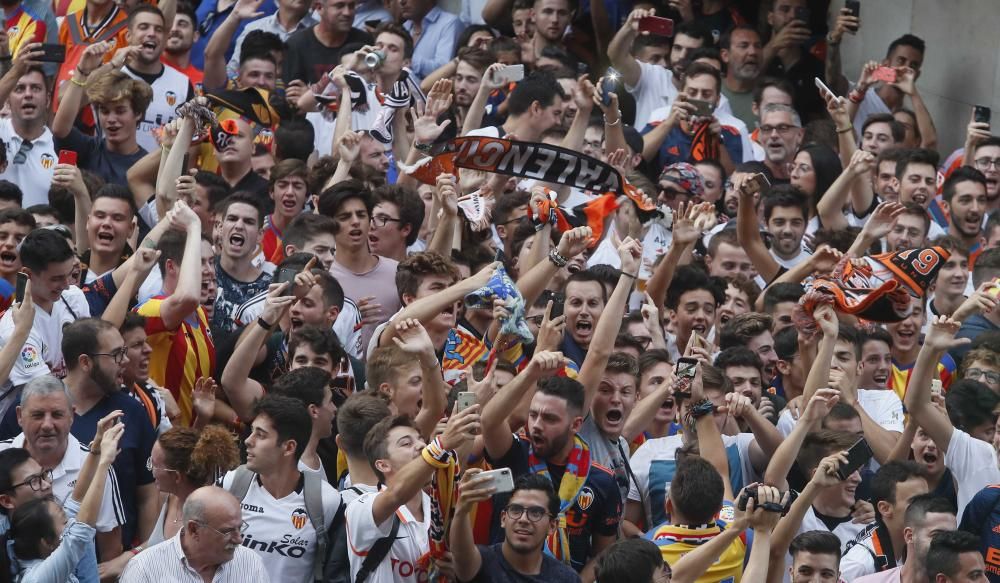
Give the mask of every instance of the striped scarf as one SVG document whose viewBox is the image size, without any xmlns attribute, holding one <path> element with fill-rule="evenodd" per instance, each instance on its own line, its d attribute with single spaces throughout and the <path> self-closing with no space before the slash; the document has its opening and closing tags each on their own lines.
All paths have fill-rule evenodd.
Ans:
<svg viewBox="0 0 1000 583">
<path fill-rule="evenodd" d="M 458 492 L 459 470 L 456 453 L 452 450 L 445 450 L 441 447 L 440 437 L 436 437 L 422 452 L 422 458 L 436 469 L 432 479 L 430 496 L 431 500 L 431 518 L 429 530 L 429 552 L 422 555 L 418 562 L 419 567 L 428 572 L 428 583 L 447 583 L 448 579 L 437 567 L 436 560 L 444 557 L 448 549 L 447 542 L 447 534 L 450 528 L 450 523 Z"/>
<path fill-rule="evenodd" d="M 551 555 L 567 564 L 570 564 L 570 552 L 567 531 L 567 521 L 566 514 L 575 502 L 586 481 L 590 466 L 590 448 L 584 439 L 578 435 L 574 435 L 574 446 L 568 458 L 565 472 L 557 489 L 560 500 L 560 508 L 558 518 L 558 529 L 547 537 L 546 544 L 546 549 Z M 552 480 L 545 460 L 536 457 L 533 448 L 529 448 L 528 456 L 529 472 L 545 476 Z"/>
</svg>

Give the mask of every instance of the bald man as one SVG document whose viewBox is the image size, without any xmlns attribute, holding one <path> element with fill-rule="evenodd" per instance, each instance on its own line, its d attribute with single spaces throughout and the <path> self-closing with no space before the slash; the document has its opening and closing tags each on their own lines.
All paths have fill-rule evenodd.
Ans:
<svg viewBox="0 0 1000 583">
<path fill-rule="evenodd" d="M 230 493 L 215 486 L 206 486 L 191 492 L 183 506 L 183 526 L 174 537 L 141 552 L 129 562 L 120 579 L 121 583 L 158 583 L 165 581 L 180 583 L 202 583 L 207 580 L 216 583 L 269 583 L 263 563 L 257 554 L 241 545 L 244 526 L 239 501 Z"/>
</svg>

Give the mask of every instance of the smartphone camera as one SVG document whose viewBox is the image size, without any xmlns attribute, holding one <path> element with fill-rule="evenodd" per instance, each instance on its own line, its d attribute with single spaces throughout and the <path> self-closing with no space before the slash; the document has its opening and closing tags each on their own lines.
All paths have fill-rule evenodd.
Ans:
<svg viewBox="0 0 1000 583">
<path fill-rule="evenodd" d="M 977 105 L 974 110 L 974 121 L 977 123 L 982 123 L 991 124 L 991 111 L 990 107 Z"/>
</svg>

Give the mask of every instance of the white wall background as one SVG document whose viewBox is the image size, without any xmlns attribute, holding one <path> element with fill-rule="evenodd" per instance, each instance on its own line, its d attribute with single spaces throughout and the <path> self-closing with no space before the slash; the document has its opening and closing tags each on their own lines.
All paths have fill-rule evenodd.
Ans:
<svg viewBox="0 0 1000 583">
<path fill-rule="evenodd" d="M 995 124 L 1000 124 L 1000 36 L 1000 0 L 861 0 L 862 27 L 856 36 L 846 35 L 841 47 L 845 76 L 854 83 L 865 60 L 882 60 L 890 42 L 909 31 L 926 41 L 927 49 L 917 87 L 933 118 L 939 139 L 938 148 L 943 158 L 963 145 L 966 125 L 970 122 L 973 105 L 987 105 L 993 109 Z M 834 0 L 831 12 L 843 6 L 842 0 Z M 1000 133 L 1000 126 L 995 126 L 994 134 Z"/>
</svg>

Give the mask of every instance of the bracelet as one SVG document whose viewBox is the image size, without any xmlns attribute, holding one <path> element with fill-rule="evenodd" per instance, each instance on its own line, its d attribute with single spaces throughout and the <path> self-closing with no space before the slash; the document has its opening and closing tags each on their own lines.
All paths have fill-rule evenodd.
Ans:
<svg viewBox="0 0 1000 583">
<path fill-rule="evenodd" d="M 432 143 L 423 144 L 415 142 L 414 141 L 413 145 L 415 149 L 421 152 L 429 152 L 434 148 Z"/>
<path fill-rule="evenodd" d="M 848 98 L 852 103 L 859 104 L 863 102 L 864 98 L 864 94 L 856 89 L 855 89 L 848 93 Z"/>
<path fill-rule="evenodd" d="M 838 40 L 836 41 L 833 40 L 833 34 L 831 31 L 826 37 L 826 41 L 829 46 L 834 47 L 839 46 L 840 42 L 842 42 Z"/>
<path fill-rule="evenodd" d="M 693 404 L 689 408 L 689 415 L 696 420 L 707 415 L 714 413 L 715 407 L 709 399 L 705 398 Z"/>
<path fill-rule="evenodd" d="M 134 556 L 146 549 L 141 545 L 138 545 L 131 550 L 132 555 Z"/>
<path fill-rule="evenodd" d="M 270 324 L 265 321 L 262 316 L 257 319 L 257 324 L 262 328 L 268 331 L 269 331 L 273 328 L 273 324 Z"/>
<path fill-rule="evenodd" d="M 91 73 L 86 73 L 77 65 L 74 70 L 84 77 L 88 77 Z"/>
<path fill-rule="evenodd" d="M 843 128 L 837 128 L 836 131 L 837 134 L 841 134 L 850 132 L 854 129 L 852 125 L 848 125 L 847 127 Z"/>
<path fill-rule="evenodd" d="M 637 280 L 637 275 L 631 274 L 624 271 L 621 271 L 621 275 L 624 276 L 628 277 L 634 280 Z"/>
<path fill-rule="evenodd" d="M 70 82 L 75 85 L 82 88 L 86 88 L 87 84 L 87 82 L 86 81 L 82 82 L 77 80 L 75 77 L 71 76 L 69 79 Z"/>
<path fill-rule="evenodd" d="M 614 122 L 608 122 L 606 115 L 603 115 L 603 120 L 606 126 L 613 127 L 619 125 L 621 122 L 621 116 L 619 115 L 618 119 Z"/>
<path fill-rule="evenodd" d="M 552 249 L 548 255 L 548 259 L 559 268 L 565 267 L 568 263 L 569 259 L 563 256 L 556 251 L 558 250 Z"/>
</svg>

